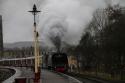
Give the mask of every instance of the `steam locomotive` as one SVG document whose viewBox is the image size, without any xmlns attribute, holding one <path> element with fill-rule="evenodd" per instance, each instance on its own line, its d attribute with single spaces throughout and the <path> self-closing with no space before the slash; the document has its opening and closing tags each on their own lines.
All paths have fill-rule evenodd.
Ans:
<svg viewBox="0 0 125 83">
<path fill-rule="evenodd" d="M 65 53 L 54 53 L 48 57 L 48 64 L 47 65 L 49 69 L 52 69 L 58 72 L 66 72 L 68 68 L 68 63 L 67 54 Z"/>
</svg>

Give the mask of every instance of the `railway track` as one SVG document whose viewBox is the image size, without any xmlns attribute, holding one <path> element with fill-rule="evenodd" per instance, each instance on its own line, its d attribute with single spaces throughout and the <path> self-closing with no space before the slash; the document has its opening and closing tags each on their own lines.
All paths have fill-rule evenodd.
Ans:
<svg viewBox="0 0 125 83">
<path fill-rule="evenodd" d="M 69 74 L 68 72 L 68 75 L 72 76 L 81 81 L 83 82 L 81 83 L 111 83 L 100 79 L 88 77 L 87 76 L 81 77 L 77 75 Z"/>
<path fill-rule="evenodd" d="M 72 76 L 81 81 L 84 83 L 125 83 L 125 81 L 118 81 L 106 80 L 96 77 L 89 76 L 85 75 L 81 76 L 78 74 L 66 73 L 68 75 Z"/>
</svg>

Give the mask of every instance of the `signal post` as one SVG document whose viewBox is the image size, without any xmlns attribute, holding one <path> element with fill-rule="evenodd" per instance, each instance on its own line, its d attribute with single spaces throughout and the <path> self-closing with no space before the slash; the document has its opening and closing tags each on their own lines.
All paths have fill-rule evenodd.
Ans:
<svg viewBox="0 0 125 83">
<path fill-rule="evenodd" d="M 34 69 L 35 69 L 34 73 L 35 73 L 34 83 L 40 83 L 40 75 L 41 71 L 40 64 L 40 60 L 39 57 L 40 59 L 39 55 L 40 56 L 39 52 L 40 54 L 39 49 L 39 38 L 38 40 L 39 34 L 36 28 L 37 27 L 36 24 L 36 15 L 40 12 L 42 11 L 38 11 L 36 6 L 34 3 L 33 10 L 28 12 L 31 12 L 33 14 L 34 18 L 34 51 L 35 61 L 35 65 Z"/>
</svg>

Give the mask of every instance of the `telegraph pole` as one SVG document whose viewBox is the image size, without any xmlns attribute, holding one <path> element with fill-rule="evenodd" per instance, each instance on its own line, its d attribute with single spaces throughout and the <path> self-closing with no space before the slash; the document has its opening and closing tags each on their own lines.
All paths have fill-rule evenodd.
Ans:
<svg viewBox="0 0 125 83">
<path fill-rule="evenodd" d="M 39 54 L 39 43 L 38 45 L 39 41 L 38 39 L 39 35 L 39 34 L 36 28 L 36 15 L 40 12 L 42 11 L 38 11 L 36 6 L 34 3 L 33 8 L 33 10 L 28 12 L 31 12 L 33 14 L 34 18 L 34 48 L 35 62 L 35 76 L 34 83 L 40 83 L 40 64 L 39 60 L 40 62 L 39 57 L 40 59 Z"/>
</svg>

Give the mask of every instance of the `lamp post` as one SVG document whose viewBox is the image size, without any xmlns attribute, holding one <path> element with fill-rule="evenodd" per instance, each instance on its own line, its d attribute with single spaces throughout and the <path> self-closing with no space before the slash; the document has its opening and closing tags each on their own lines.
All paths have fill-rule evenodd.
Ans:
<svg viewBox="0 0 125 83">
<path fill-rule="evenodd" d="M 28 12 L 31 12 L 33 14 L 34 18 L 34 48 L 35 62 L 35 76 L 34 83 L 39 83 L 40 79 L 40 63 L 39 60 L 40 62 L 39 57 L 39 48 L 38 44 L 39 46 L 38 42 L 39 43 L 38 39 L 39 35 L 38 31 L 36 29 L 36 15 L 40 12 L 42 11 L 38 11 L 36 6 L 34 3 L 33 8 L 33 10 Z"/>
</svg>

